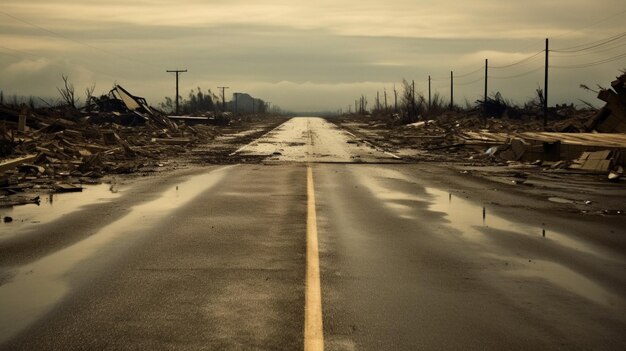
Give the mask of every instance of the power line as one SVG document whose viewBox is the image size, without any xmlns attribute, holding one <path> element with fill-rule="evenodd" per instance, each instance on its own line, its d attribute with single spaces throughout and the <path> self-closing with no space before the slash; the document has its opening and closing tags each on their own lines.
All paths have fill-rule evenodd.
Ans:
<svg viewBox="0 0 626 351">
<path fill-rule="evenodd" d="M 542 50 L 541 51 L 522 59 L 516 62 L 510 64 L 497 66 L 490 66 L 490 68 L 497 69 L 503 69 L 515 66 L 528 61 L 532 59 L 545 52 L 546 51 Z"/>
<path fill-rule="evenodd" d="M 431 81 L 448 81 L 449 79 L 449 77 L 431 77 Z"/>
<path fill-rule="evenodd" d="M 605 52 L 610 51 L 626 46 L 626 42 L 620 44 L 588 52 L 576 53 L 564 53 L 558 52 L 554 53 L 555 58 L 556 57 L 576 57 L 592 55 L 597 55 L 597 54 Z"/>
<path fill-rule="evenodd" d="M 626 10 L 625 10 L 618 13 L 613 14 L 607 17 L 605 17 L 589 24 L 569 31 L 558 35 L 550 36 L 554 39 L 555 38 L 559 38 L 575 32 L 581 31 L 581 30 L 590 28 L 599 24 L 620 16 L 626 13 Z M 532 43 L 531 44 L 524 46 L 518 50 L 523 51 L 537 44 L 533 43 Z"/>
<path fill-rule="evenodd" d="M 58 62 L 54 59 L 40 55 L 27 51 L 10 48 L 0 45 L 0 49 L 12 51 L 18 53 L 22 55 L 26 55 L 31 57 L 34 59 L 42 59 L 46 60 L 48 64 L 59 67 L 60 68 L 67 69 L 68 67 Z M 91 65 L 90 70 L 94 73 L 96 73 L 100 75 L 115 79 L 120 77 L 113 76 L 99 69 L 95 69 Z M 0 54 L 4 54 L 4 55 L 12 57 L 23 60 L 28 58 L 14 54 L 4 53 L 0 51 Z M 63 58 L 69 61 L 70 58 L 64 57 Z M 71 59 L 76 61 L 76 58 Z"/>
<path fill-rule="evenodd" d="M 571 65 L 560 65 L 550 66 L 550 68 L 565 69 L 587 68 L 612 62 L 617 61 L 621 59 L 626 59 L 626 53 L 622 53 L 622 54 L 609 58 L 593 62 Z"/>
<path fill-rule="evenodd" d="M 509 79 L 516 78 L 531 74 L 543 69 L 544 69 L 544 66 L 540 66 L 532 70 L 522 73 L 514 75 L 508 76 L 490 76 L 490 78 L 497 79 Z"/>
<path fill-rule="evenodd" d="M 474 74 L 482 71 L 484 67 L 482 66 L 481 66 L 475 70 L 472 71 L 464 74 L 456 75 L 455 74 L 455 78 L 463 78 Z"/>
<path fill-rule="evenodd" d="M 462 74 L 458 75 L 455 74 L 454 76 L 455 80 L 457 78 L 464 78 L 482 71 L 483 70 L 483 66 L 480 67 L 467 73 Z M 446 77 L 431 77 L 431 81 L 449 81 L 450 77 L 448 76 Z"/>
<path fill-rule="evenodd" d="M 618 13 L 610 15 L 610 16 L 604 18 L 590 24 L 561 34 L 556 36 L 551 37 L 553 38 L 558 38 L 574 32 L 589 28 L 601 23 L 605 22 L 609 20 L 622 15 L 626 13 L 626 10 L 625 10 Z"/>
<path fill-rule="evenodd" d="M 552 50 L 550 50 L 554 52 L 569 53 L 584 51 L 602 46 L 610 43 L 620 39 L 626 36 L 626 32 L 622 32 L 622 33 L 606 38 L 584 44 L 577 45 L 567 48 Z"/>
<path fill-rule="evenodd" d="M 467 82 L 459 83 L 455 84 L 458 86 L 463 86 L 470 85 L 475 83 L 480 82 L 484 80 L 484 77 L 480 77 L 480 78 Z"/>
<path fill-rule="evenodd" d="M 142 61 L 122 55 L 118 54 L 120 53 L 110 51 L 90 44 L 82 41 L 77 40 L 59 33 L 38 25 L 15 16 L 4 11 L 0 10 L 0 13 L 6 16 L 23 23 L 63 39 L 92 49 L 100 51 L 112 56 L 134 62 L 158 68 L 159 67 L 149 62 Z"/>
<path fill-rule="evenodd" d="M 92 49 L 101 50 L 100 48 L 91 45 L 66 36 L 38 25 L 15 16 L 1 10 L 0 9 L 0 13 L 4 14 L 6 16 L 18 21 L 36 28 L 40 30 L 72 42 L 92 48 Z"/>
<path fill-rule="evenodd" d="M 2 49 L 20 53 L 38 58 L 42 58 L 41 56 L 33 53 L 22 50 L 15 49 L 0 45 L 0 49 Z M 16 56 L 14 57 L 22 58 L 24 57 L 21 57 Z"/>
</svg>

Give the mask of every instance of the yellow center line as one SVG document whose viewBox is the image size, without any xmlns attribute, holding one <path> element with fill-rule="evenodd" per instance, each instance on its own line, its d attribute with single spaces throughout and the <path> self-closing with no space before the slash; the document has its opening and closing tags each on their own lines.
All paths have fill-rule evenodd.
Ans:
<svg viewBox="0 0 626 351">
<path fill-rule="evenodd" d="M 310 165 L 307 168 L 307 253 L 306 280 L 305 304 L 304 351 L 316 351 L 324 349 L 321 294 L 318 242 L 315 195 L 312 169 Z"/>
</svg>

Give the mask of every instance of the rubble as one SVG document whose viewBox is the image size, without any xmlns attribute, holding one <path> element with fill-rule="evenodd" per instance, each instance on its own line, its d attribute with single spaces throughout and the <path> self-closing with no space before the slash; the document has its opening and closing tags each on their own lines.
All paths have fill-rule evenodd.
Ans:
<svg viewBox="0 0 626 351">
<path fill-rule="evenodd" d="M 611 83 L 612 89 L 602 89 L 598 94 L 599 99 L 606 102 L 605 106 L 588 122 L 587 127 L 590 130 L 594 130 L 601 133 L 626 133 L 626 72 Z"/>
<path fill-rule="evenodd" d="M 603 151 L 589 152 L 585 152 L 569 166 L 569 168 L 605 173 L 612 171 L 615 166 L 615 162 L 620 159 L 620 152 L 609 150 L 601 150 Z"/>
<path fill-rule="evenodd" d="M 38 203 L 39 197 L 18 194 L 32 189 L 51 192 L 68 192 L 81 191 L 83 183 L 92 183 L 107 174 L 130 173 L 149 167 L 157 167 L 160 158 L 181 154 L 190 145 L 213 138 L 216 134 L 215 127 L 206 125 L 189 126 L 171 121 L 165 114 L 149 106 L 145 99 L 133 95 L 118 84 L 108 94 L 98 97 L 92 97 L 82 110 L 66 108 L 44 108 L 29 110 L 23 107 L 11 107 L 0 105 L 0 206 L 11 206 L 27 203 Z"/>
<path fill-rule="evenodd" d="M 538 89 L 537 98 L 519 107 L 506 100 L 498 93 L 484 100 L 477 101 L 475 106 L 464 109 L 450 109 L 410 124 L 397 126 L 395 119 L 352 118 L 345 119 L 340 124 L 365 140 L 370 140 L 382 148 L 401 155 L 407 160 L 447 162 L 463 162 L 472 165 L 508 165 L 521 163 L 551 171 L 597 174 L 606 174 L 611 181 L 619 181 L 621 177 L 620 169 L 626 166 L 626 80 L 626 72 L 611 83 L 611 89 L 602 89 L 597 96 L 607 104 L 599 111 L 586 104 L 588 108 L 577 109 L 571 104 L 557 105 L 549 109 L 548 125 L 544 125 L 542 101 L 543 93 Z"/>
</svg>

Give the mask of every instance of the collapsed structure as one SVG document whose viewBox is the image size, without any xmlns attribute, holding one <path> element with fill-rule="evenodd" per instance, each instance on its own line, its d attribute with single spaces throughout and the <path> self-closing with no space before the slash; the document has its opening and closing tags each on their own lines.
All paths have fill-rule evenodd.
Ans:
<svg viewBox="0 0 626 351">
<path fill-rule="evenodd" d="M 96 182 L 106 174 L 129 173 L 159 167 L 161 157 L 174 157 L 188 150 L 188 146 L 214 137 L 217 133 L 216 126 L 204 124 L 216 116 L 187 117 L 181 116 L 169 117 L 149 105 L 145 99 L 134 95 L 119 85 L 115 85 L 106 95 L 90 98 L 82 110 L 70 108 L 45 108 L 32 110 L 22 107 L 0 105 L 0 207 L 28 203 L 37 203 L 40 199 L 35 195 L 27 195 L 27 190 L 34 189 L 55 192 L 82 191 L 81 185 Z M 389 130 L 385 123 L 369 122 L 372 129 L 382 124 L 384 136 L 372 134 L 380 143 L 399 148 L 419 149 L 431 154 L 436 153 L 450 155 L 452 159 L 505 165 L 524 162 L 550 169 L 603 174 L 613 181 L 619 180 L 626 165 L 626 72 L 611 83 L 611 88 L 601 90 L 597 97 L 607 103 L 600 110 L 564 120 L 552 122 L 547 131 L 539 121 L 530 119 L 511 119 L 506 117 L 496 118 L 463 115 L 454 111 L 440 115 L 436 119 L 414 123 Z M 557 105 L 555 113 L 566 114 L 574 107 Z M 230 123 L 226 115 L 218 123 Z"/>
<path fill-rule="evenodd" d="M 600 90 L 597 97 L 607 103 L 599 110 L 576 110 L 573 106 L 563 105 L 551 108 L 552 119 L 547 127 L 536 116 L 541 116 L 539 105 L 524 109 L 510 110 L 499 94 L 478 103 L 478 108 L 467 112 L 447 111 L 436 117 L 389 129 L 389 122 L 370 120 L 366 129 L 353 130 L 387 148 L 418 150 L 417 159 L 442 161 L 467 160 L 478 164 L 485 163 L 506 165 L 522 162 L 550 168 L 577 172 L 605 174 L 612 180 L 619 179 L 626 164 L 626 72 L 611 83 L 611 88 Z M 343 126 L 350 128 L 349 122 Z"/>
<path fill-rule="evenodd" d="M 0 195 L 0 206 L 8 206 L 25 203 L 38 203 L 38 196 L 18 195 L 29 189 L 47 190 L 53 192 L 82 191 L 81 184 L 96 182 L 107 173 L 127 173 L 158 166 L 160 157 L 178 155 L 186 150 L 185 146 L 213 137 L 215 133 L 215 127 L 206 125 L 190 126 L 173 122 L 163 113 L 148 105 L 145 99 L 135 96 L 119 85 L 115 85 L 109 93 L 100 97 L 91 97 L 82 111 L 60 108 L 46 108 L 29 111 L 25 106 L 17 109 L 0 106 L 0 161 Z"/>
<path fill-rule="evenodd" d="M 488 153 L 492 156 L 497 156 L 506 161 L 535 161 L 535 160 L 556 162 L 557 167 L 603 173 L 609 173 L 609 177 L 613 180 L 623 173 L 623 168 L 626 164 L 626 72 L 611 83 L 611 88 L 599 90 L 598 98 L 606 103 L 584 126 L 585 132 L 579 133 L 551 132 L 501 133 L 479 132 L 468 132 L 460 133 L 459 137 L 467 144 L 496 146 Z"/>
</svg>

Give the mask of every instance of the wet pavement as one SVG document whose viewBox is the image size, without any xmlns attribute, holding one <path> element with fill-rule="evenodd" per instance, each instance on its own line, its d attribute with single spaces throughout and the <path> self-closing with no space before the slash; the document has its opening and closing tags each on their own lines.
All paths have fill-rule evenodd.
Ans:
<svg viewBox="0 0 626 351">
<path fill-rule="evenodd" d="M 319 220 L 326 345 L 328 350 L 361 349 L 520 349 L 589 348 L 618 349 L 625 343 L 619 331 L 626 323 L 622 313 L 625 309 L 626 279 L 622 274 L 626 261 L 623 253 L 573 235 L 579 222 L 571 218 L 571 227 L 555 226 L 548 214 L 518 211 L 515 221 L 497 214 L 499 205 L 478 202 L 458 190 L 458 184 L 450 183 L 441 188 L 432 187 L 441 184 L 428 179 L 422 168 L 407 165 L 395 166 L 369 165 L 316 165 L 315 170 L 318 181 L 318 216 Z M 596 230 L 600 232 L 608 229 L 599 225 Z"/>
<path fill-rule="evenodd" d="M 289 120 L 268 133 L 262 137 L 239 149 L 236 153 L 242 156 L 267 156 L 266 161 L 287 162 L 367 163 L 384 162 L 397 162 L 399 158 L 392 154 L 379 149 L 359 139 L 355 136 L 344 130 L 339 129 L 336 125 L 321 118 L 313 117 L 297 117 Z"/>
<path fill-rule="evenodd" d="M 83 262 L 91 259 L 98 254 L 98 250 L 125 234 L 129 235 L 144 228 L 149 227 L 151 223 L 191 200 L 201 192 L 211 187 L 224 176 L 228 166 L 210 173 L 196 176 L 166 190 L 156 199 L 131 208 L 125 216 L 101 229 L 84 240 L 22 267 L 13 272 L 10 282 L 0 286 L 0 322 L 0 343 L 6 337 L 11 336 L 39 318 L 61 300 L 68 292 L 69 288 L 63 279 L 70 271 Z M 78 199 L 90 199 L 85 196 L 81 197 L 56 195 L 60 199 L 55 205 L 53 201 L 44 202 L 44 208 L 36 212 L 28 208 L 16 211 L 15 215 L 20 216 L 22 211 L 27 215 L 20 218 L 35 218 L 34 224 L 45 226 L 44 217 L 48 222 L 89 203 Z M 112 198 L 111 186 L 104 184 L 90 189 L 86 189 L 87 195 L 91 195 L 92 203 L 99 201 L 103 198 Z M 15 228 L 14 235 L 19 235 L 19 230 Z M 55 199 L 52 193 L 48 199 Z M 108 193 L 104 191 L 105 187 L 109 189 Z"/>
<path fill-rule="evenodd" d="M 114 199 L 120 195 L 117 192 L 117 186 L 114 184 L 101 184 L 97 185 L 84 185 L 82 192 L 64 193 L 58 194 L 42 192 L 34 194 L 41 198 L 40 204 L 31 204 L 20 206 L 0 208 L 0 218 L 11 217 L 12 221 L 0 223 L 0 240 L 5 239 L 11 236 L 15 236 L 34 227 L 47 224 L 49 222 L 59 219 L 64 215 L 76 211 L 82 207 Z"/>
<path fill-rule="evenodd" d="M 324 346 L 326 350 L 437 349 L 490 350 L 513 349 L 624 349 L 626 324 L 626 259 L 621 217 L 598 221 L 576 215 L 559 219 L 548 208 L 567 204 L 564 197 L 542 200 L 483 183 L 469 183 L 457 173 L 427 165 L 399 164 L 394 156 L 363 143 L 322 118 L 296 118 L 240 149 L 236 154 L 265 157 L 265 164 L 211 167 L 183 177 L 168 177 L 166 183 L 137 185 L 152 195 L 145 197 L 130 184 L 117 194 L 103 187 L 93 187 L 90 206 L 58 196 L 52 201 L 56 212 L 32 214 L 26 210 L 15 218 L 24 218 L 23 229 L 8 234 L 1 225 L 0 251 L 20 246 L 19 236 L 44 238 L 50 226 L 87 233 L 36 255 L 31 260 L 3 259 L 0 274 L 0 349 L 279 349 L 303 349 L 307 252 L 307 166 L 312 168 L 316 204 Z M 59 215 L 56 206 L 80 216 Z M 96 223 L 89 227 L 79 227 L 80 220 Z M 52 209 L 45 202 L 40 209 Z"/>
</svg>

